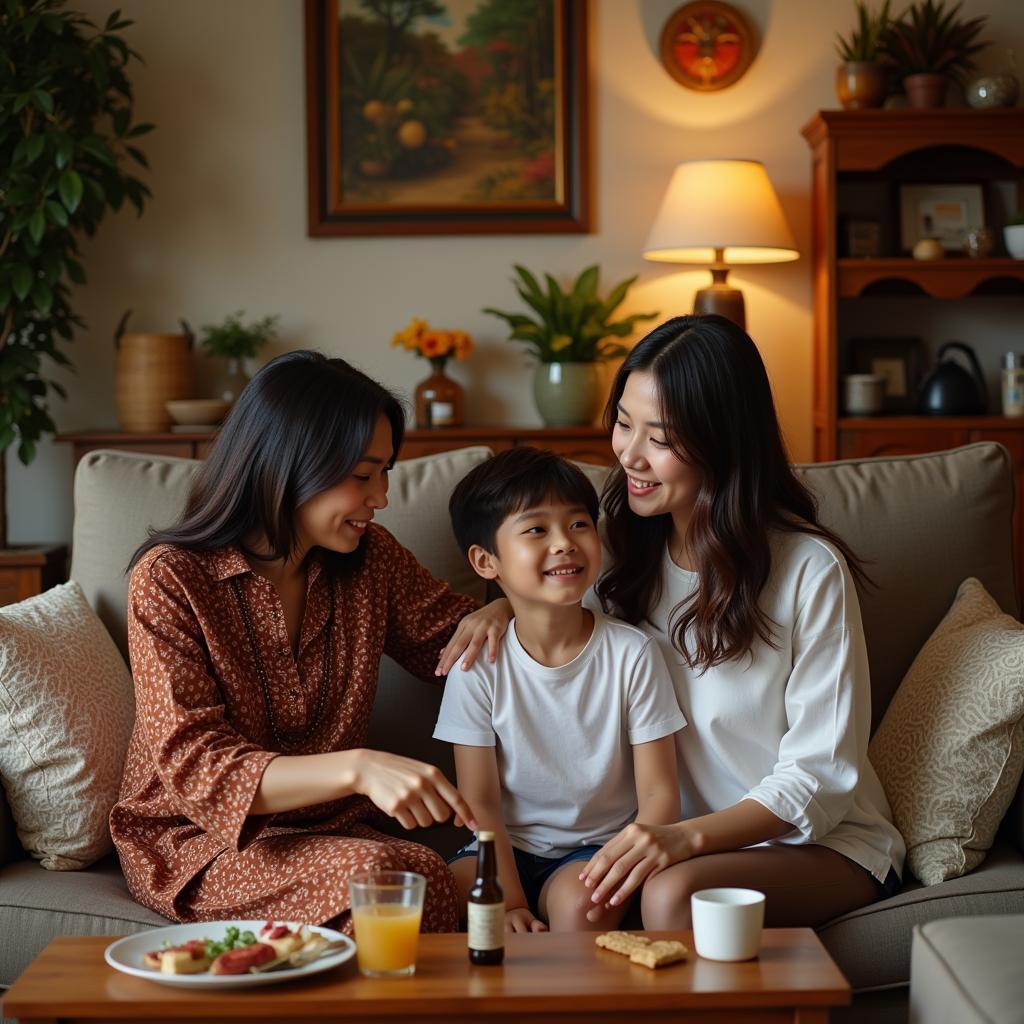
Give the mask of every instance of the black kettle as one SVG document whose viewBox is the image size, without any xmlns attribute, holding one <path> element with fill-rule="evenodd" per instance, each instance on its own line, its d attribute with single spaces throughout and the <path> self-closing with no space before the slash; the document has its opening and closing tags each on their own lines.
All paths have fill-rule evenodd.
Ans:
<svg viewBox="0 0 1024 1024">
<path fill-rule="evenodd" d="M 922 384 L 920 389 L 919 408 L 922 413 L 934 415 L 979 415 L 985 413 L 988 405 L 986 384 L 977 358 L 971 347 L 961 342 L 951 341 L 941 346 L 937 354 L 937 364 Z M 969 371 L 946 354 L 959 352 L 969 360 Z"/>
</svg>

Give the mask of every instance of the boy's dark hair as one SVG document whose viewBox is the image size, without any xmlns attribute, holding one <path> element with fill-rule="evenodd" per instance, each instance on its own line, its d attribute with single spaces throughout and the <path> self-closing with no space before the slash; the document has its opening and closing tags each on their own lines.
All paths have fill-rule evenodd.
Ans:
<svg viewBox="0 0 1024 1024">
<path fill-rule="evenodd" d="M 596 526 L 599 514 L 599 500 L 593 484 L 576 465 L 550 451 L 528 446 L 518 446 L 498 454 L 471 470 L 457 485 L 450 498 L 449 509 L 454 535 L 464 554 L 475 544 L 494 554 L 497 532 L 502 523 L 511 515 L 541 504 L 550 497 L 585 508 Z"/>
</svg>

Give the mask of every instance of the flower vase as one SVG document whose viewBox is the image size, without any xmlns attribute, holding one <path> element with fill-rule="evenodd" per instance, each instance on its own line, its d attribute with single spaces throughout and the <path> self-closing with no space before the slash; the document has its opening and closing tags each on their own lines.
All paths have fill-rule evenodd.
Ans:
<svg viewBox="0 0 1024 1024">
<path fill-rule="evenodd" d="M 213 390 L 216 397 L 233 404 L 250 379 L 243 366 L 241 358 L 229 357 L 223 360 L 221 371 L 215 380 Z"/>
<path fill-rule="evenodd" d="M 444 372 L 448 357 L 431 357 L 430 361 L 433 373 L 416 387 L 414 395 L 417 427 L 421 429 L 462 426 L 464 421 L 464 389 L 460 384 L 447 376 Z"/>
</svg>

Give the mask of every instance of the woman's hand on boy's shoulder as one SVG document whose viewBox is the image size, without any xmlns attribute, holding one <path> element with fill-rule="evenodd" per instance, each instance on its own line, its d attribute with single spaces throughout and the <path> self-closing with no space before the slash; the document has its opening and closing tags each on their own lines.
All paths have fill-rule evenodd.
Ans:
<svg viewBox="0 0 1024 1024">
<path fill-rule="evenodd" d="M 448 643 L 442 651 L 435 672 L 436 676 L 445 676 L 461 657 L 461 668 L 465 670 L 471 667 L 486 644 L 488 661 L 492 663 L 496 660 L 502 639 L 513 616 L 511 606 L 507 599 L 500 598 L 462 618 Z"/>
<path fill-rule="evenodd" d="M 535 917 L 527 907 L 518 907 L 506 911 L 505 918 L 505 932 L 512 933 L 544 932 L 548 930 L 548 926 L 540 919 Z"/>
</svg>

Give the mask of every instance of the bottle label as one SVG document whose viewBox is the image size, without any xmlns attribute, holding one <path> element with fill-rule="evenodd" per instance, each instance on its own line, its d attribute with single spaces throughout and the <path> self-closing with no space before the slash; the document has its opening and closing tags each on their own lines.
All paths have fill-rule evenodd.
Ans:
<svg viewBox="0 0 1024 1024">
<path fill-rule="evenodd" d="M 502 948 L 504 944 L 505 907 L 503 902 L 483 905 L 470 902 L 468 906 L 468 948 L 479 950 L 492 950 Z"/>
<path fill-rule="evenodd" d="M 449 402 L 443 402 L 435 401 L 430 403 L 430 421 L 433 426 L 440 426 L 451 425 L 454 420 L 454 404 Z"/>
</svg>

